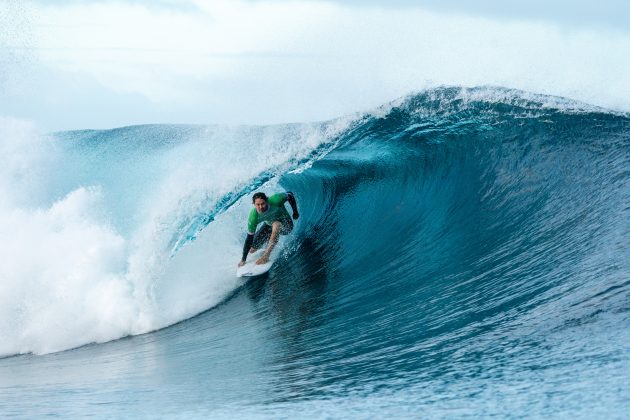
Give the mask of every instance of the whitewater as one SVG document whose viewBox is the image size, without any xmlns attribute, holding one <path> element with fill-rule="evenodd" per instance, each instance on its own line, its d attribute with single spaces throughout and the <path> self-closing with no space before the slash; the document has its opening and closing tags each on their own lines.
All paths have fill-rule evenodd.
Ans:
<svg viewBox="0 0 630 420">
<path fill-rule="evenodd" d="M 299 416 L 306 412 L 321 416 L 474 417 L 622 417 L 629 407 L 630 337 L 630 116 L 569 99 L 498 87 L 453 87 L 420 90 L 370 111 L 318 123 L 265 125 L 142 125 L 103 130 L 78 130 L 41 134 L 27 122 L 6 118 L 0 121 L 0 257 L 0 413 L 73 416 L 87 412 L 105 416 Z M 247 281 L 233 276 L 243 242 L 252 192 L 294 191 L 301 216 L 268 277 Z"/>
</svg>

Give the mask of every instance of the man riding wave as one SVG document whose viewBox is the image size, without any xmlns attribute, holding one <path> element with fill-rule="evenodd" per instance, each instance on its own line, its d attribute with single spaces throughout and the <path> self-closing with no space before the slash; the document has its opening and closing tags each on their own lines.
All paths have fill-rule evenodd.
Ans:
<svg viewBox="0 0 630 420">
<path fill-rule="evenodd" d="M 254 207 L 250 212 L 248 220 L 248 234 L 243 249 L 242 260 L 238 263 L 239 267 L 245 264 L 248 253 L 254 253 L 268 242 L 267 248 L 260 258 L 256 262 L 256 264 L 264 264 L 268 262 L 271 253 L 278 241 L 279 235 L 285 235 L 291 232 L 293 228 L 293 223 L 285 206 L 286 201 L 290 204 L 293 213 L 292 218 L 296 221 L 299 217 L 299 213 L 297 207 L 297 203 L 292 192 L 281 193 L 277 193 L 267 198 L 266 193 L 258 192 L 253 195 L 252 200 Z M 257 232 L 256 229 L 259 223 L 265 223 Z"/>
</svg>

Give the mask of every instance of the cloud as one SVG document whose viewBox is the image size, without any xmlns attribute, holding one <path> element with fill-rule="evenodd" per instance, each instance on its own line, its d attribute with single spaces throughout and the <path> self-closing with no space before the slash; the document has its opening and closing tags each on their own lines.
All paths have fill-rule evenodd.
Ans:
<svg viewBox="0 0 630 420">
<path fill-rule="evenodd" d="M 146 1 L 37 3 L 31 26 L 33 45 L 38 57 L 38 90 L 14 102 L 24 104 L 31 100 L 35 119 L 54 119 L 55 109 L 46 108 L 45 102 L 55 103 L 59 90 L 81 91 L 81 105 L 63 97 L 64 111 L 82 110 L 91 90 L 99 106 L 101 126 L 148 122 L 261 123 L 324 119 L 369 108 L 412 91 L 439 84 L 466 85 L 493 84 L 567 96 L 608 107 L 630 109 L 630 77 L 624 69 L 629 68 L 630 35 L 616 31 L 562 26 L 543 22 L 494 19 L 431 11 L 420 8 L 357 7 L 331 2 L 293 1 L 191 0 L 179 8 L 172 1 L 151 7 Z M 65 88 L 46 89 L 45 76 L 64 83 Z M 0 112 L 11 111 L 6 104 Z"/>
<path fill-rule="evenodd" d="M 337 3 L 355 7 L 379 7 L 385 5 L 389 8 L 401 8 L 412 9 L 420 6 L 426 10 L 466 15 L 523 21 L 541 21 L 553 24 L 597 28 L 614 28 L 630 30 L 630 20 L 626 18 L 630 12 L 630 6 L 625 0 L 602 0 L 596 1 L 556 0 L 552 2 L 545 0 L 479 0 L 475 1 L 463 0 L 423 0 L 421 3 L 415 0 L 390 0 L 386 2 L 379 0 L 337 0 Z"/>
</svg>

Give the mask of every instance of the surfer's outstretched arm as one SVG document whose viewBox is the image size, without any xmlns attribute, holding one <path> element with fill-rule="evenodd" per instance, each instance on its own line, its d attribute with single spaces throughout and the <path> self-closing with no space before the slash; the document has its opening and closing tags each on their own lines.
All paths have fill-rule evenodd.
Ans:
<svg viewBox="0 0 630 420">
<path fill-rule="evenodd" d="M 263 254 L 256 262 L 256 264 L 264 264 L 269 261 L 269 257 L 272 251 L 277 243 L 280 232 L 281 226 L 281 222 L 275 221 L 272 225 L 272 229 L 271 234 L 267 248 Z"/>
<path fill-rule="evenodd" d="M 242 257 L 241 261 L 238 266 L 240 266 L 244 265 L 248 254 L 251 247 L 253 243 L 254 238 L 254 234 L 248 232 L 247 237 L 244 244 Z"/>
<path fill-rule="evenodd" d="M 287 195 L 287 200 L 289 203 L 292 209 L 293 213 L 293 219 L 297 220 L 299 218 L 299 214 L 296 200 L 292 192 L 288 192 Z"/>
</svg>

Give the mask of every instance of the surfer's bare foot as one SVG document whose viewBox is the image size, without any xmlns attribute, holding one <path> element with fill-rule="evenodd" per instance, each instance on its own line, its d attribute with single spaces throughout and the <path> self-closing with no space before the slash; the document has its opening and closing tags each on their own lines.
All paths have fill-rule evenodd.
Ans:
<svg viewBox="0 0 630 420">
<path fill-rule="evenodd" d="M 265 264 L 269 261 L 269 257 L 265 255 L 264 255 L 256 261 L 257 266 L 258 265 Z"/>
<path fill-rule="evenodd" d="M 240 261 L 238 264 L 239 267 L 241 267 L 245 265 L 247 263 L 244 261 Z"/>
<path fill-rule="evenodd" d="M 258 249 L 256 248 L 251 247 L 249 253 L 255 253 Z"/>
</svg>

